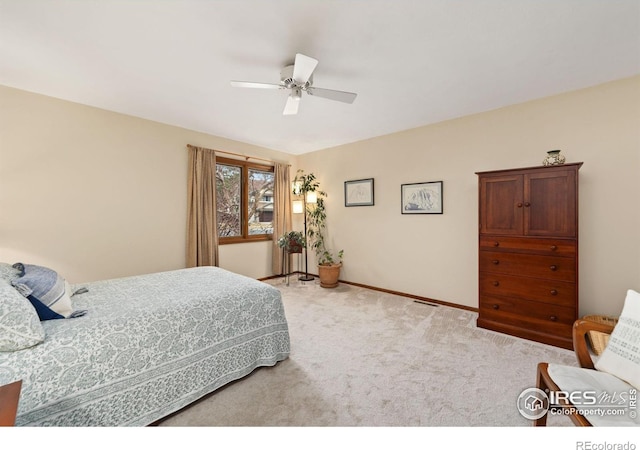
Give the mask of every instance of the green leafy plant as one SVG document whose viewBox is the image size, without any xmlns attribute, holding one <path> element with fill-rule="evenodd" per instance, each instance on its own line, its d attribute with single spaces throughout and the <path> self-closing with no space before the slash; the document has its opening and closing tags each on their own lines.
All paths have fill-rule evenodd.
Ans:
<svg viewBox="0 0 640 450">
<path fill-rule="evenodd" d="M 306 240 L 303 232 L 297 231 L 290 231 L 285 233 L 279 237 L 277 243 L 278 247 L 282 248 L 286 250 L 291 250 L 299 248 L 304 248 L 306 245 Z"/>
<path fill-rule="evenodd" d="M 316 204 L 306 203 L 307 225 L 307 240 L 309 247 L 314 250 L 319 265 L 328 265 L 341 263 L 344 251 L 340 250 L 335 256 L 330 250 L 326 248 L 325 241 L 326 219 L 327 219 L 325 205 L 326 192 L 320 189 L 320 185 L 313 173 L 306 173 L 301 169 L 299 169 L 294 180 L 294 185 L 293 194 L 299 196 L 306 198 L 308 193 L 313 192 L 316 196 Z"/>
<path fill-rule="evenodd" d="M 335 257 L 330 251 L 326 250 L 318 257 L 318 265 L 329 265 L 338 264 L 342 263 L 343 253 L 344 255 L 344 250 L 340 250 Z"/>
</svg>

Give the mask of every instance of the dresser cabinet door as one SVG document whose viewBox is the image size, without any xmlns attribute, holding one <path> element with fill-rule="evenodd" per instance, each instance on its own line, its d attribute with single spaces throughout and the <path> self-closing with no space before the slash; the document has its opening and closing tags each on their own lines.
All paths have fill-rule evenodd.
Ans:
<svg viewBox="0 0 640 450">
<path fill-rule="evenodd" d="M 548 172 L 540 172 L 524 175 L 524 235 L 533 236 L 575 237 L 577 228 L 576 207 L 576 172 L 572 170 L 556 170 Z"/>
<path fill-rule="evenodd" d="M 523 228 L 523 177 L 519 175 L 480 178 L 480 232 L 487 234 L 516 235 L 521 235 Z"/>
</svg>

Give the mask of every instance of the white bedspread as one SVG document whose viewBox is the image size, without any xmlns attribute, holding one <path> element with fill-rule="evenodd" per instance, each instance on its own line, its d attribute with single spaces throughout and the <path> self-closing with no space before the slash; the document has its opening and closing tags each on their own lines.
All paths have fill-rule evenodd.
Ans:
<svg viewBox="0 0 640 450">
<path fill-rule="evenodd" d="M 23 385 L 16 426 L 138 426 L 150 424 L 226 384 L 247 375 L 259 366 L 271 366 L 288 357 L 290 348 L 288 327 L 279 291 L 270 285 L 214 267 L 202 267 L 75 285 L 74 290 L 85 286 L 89 291 L 72 297 L 74 308 L 89 310 L 86 315 L 78 318 L 43 321 L 46 334 L 45 342 L 27 350 L 0 353 L 0 385 L 22 379 Z"/>
</svg>

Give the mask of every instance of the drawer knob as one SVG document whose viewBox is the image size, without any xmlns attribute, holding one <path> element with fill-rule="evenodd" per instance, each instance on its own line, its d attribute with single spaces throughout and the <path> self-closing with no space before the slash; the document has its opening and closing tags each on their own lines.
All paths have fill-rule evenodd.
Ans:
<svg viewBox="0 0 640 450">
<path fill-rule="evenodd" d="M 492 262 L 494 265 L 498 265 L 499 264 L 499 260 L 492 260 Z"/>
<path fill-rule="evenodd" d="M 493 304 L 492 306 L 494 310 L 498 310 L 499 309 L 499 305 L 497 304 Z"/>
<path fill-rule="evenodd" d="M 556 296 L 558 293 L 558 291 L 554 289 L 553 288 L 550 292 L 551 295 Z"/>
<path fill-rule="evenodd" d="M 557 322 L 557 317 L 555 316 L 550 316 L 550 320 L 555 322 L 556 320 Z"/>
<path fill-rule="evenodd" d="M 517 205 L 518 208 L 520 208 L 524 205 L 520 202 L 518 202 Z"/>
<path fill-rule="evenodd" d="M 551 245 L 550 248 L 551 251 L 553 251 L 557 250 L 557 246 L 555 245 Z"/>
<path fill-rule="evenodd" d="M 552 265 L 548 268 L 552 271 L 557 271 L 558 267 L 556 265 Z"/>
<path fill-rule="evenodd" d="M 499 286 L 500 282 L 499 284 L 499 281 L 493 281 L 493 286 Z"/>
<path fill-rule="evenodd" d="M 525 207 L 530 207 L 531 206 L 530 202 L 526 202 L 524 203 Z"/>
<path fill-rule="evenodd" d="M 498 247 L 500 245 L 498 241 L 497 241 L 495 242 L 494 242 L 493 246 L 496 247 Z"/>
</svg>

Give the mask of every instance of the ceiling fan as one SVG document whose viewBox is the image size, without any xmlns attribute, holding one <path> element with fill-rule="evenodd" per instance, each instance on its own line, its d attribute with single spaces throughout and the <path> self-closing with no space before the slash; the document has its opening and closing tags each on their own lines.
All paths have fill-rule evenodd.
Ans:
<svg viewBox="0 0 640 450">
<path fill-rule="evenodd" d="M 239 81 L 230 81 L 233 87 L 273 89 L 289 89 L 291 92 L 288 97 L 284 108 L 283 115 L 293 115 L 297 114 L 303 91 L 310 95 L 351 104 L 358 95 L 354 93 L 315 87 L 313 85 L 313 72 L 318 64 L 318 60 L 302 54 L 298 53 L 295 58 L 294 64 L 285 67 L 281 70 L 280 75 L 281 80 L 279 84 Z"/>
</svg>

